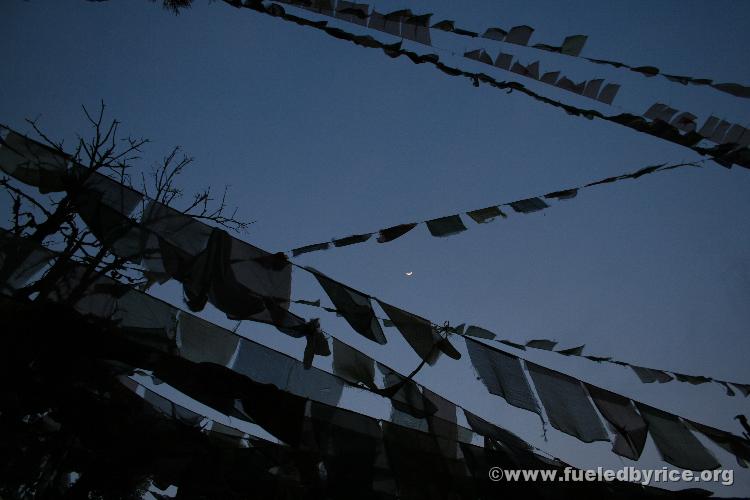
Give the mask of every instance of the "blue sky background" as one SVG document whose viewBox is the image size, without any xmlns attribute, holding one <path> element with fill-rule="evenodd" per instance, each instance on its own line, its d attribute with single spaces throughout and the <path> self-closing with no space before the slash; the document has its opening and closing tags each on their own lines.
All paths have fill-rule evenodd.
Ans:
<svg viewBox="0 0 750 500">
<path fill-rule="evenodd" d="M 176 17 L 147 2 L 4 1 L 2 2 L 3 76 L 0 88 L 0 122 L 29 133 L 23 119 L 37 117 L 51 135 L 72 142 L 85 126 L 80 104 L 95 108 L 103 98 L 126 132 L 150 138 L 143 168 L 179 143 L 197 162 L 181 181 L 187 192 L 226 184 L 242 218 L 256 220 L 243 239 L 273 251 L 524 198 L 661 163 L 700 159 L 689 150 L 616 125 L 577 118 L 518 94 L 507 94 L 398 59 L 260 14 L 198 0 L 193 8 Z M 685 373 L 749 383 L 750 265 L 750 171 L 707 163 L 704 169 L 674 171 L 588 190 L 541 213 L 517 216 L 480 226 L 465 218 L 468 231 L 450 238 L 432 238 L 423 225 L 397 241 L 383 245 L 373 242 L 304 256 L 297 259 L 359 289 L 437 322 L 477 324 L 515 341 L 552 337 L 567 348 L 585 343 L 587 353 Z M 536 29 L 531 43 L 559 44 L 567 34 L 590 35 L 582 55 L 658 67 L 669 73 L 711 78 L 718 82 L 750 83 L 747 61 L 749 3 L 737 1 L 588 2 L 389 1 L 374 5 L 381 12 L 409 6 L 415 13 L 434 12 L 433 22 L 449 17 L 468 30 L 529 24 Z M 641 114 L 657 100 L 698 115 L 701 125 L 710 113 L 749 127 L 750 102 L 704 87 L 689 87 L 516 46 L 504 46 L 526 63 L 539 59 L 545 72 L 558 69 L 575 81 L 599 77 L 623 85 L 613 107 L 524 79 L 518 81 L 545 95 L 614 114 L 625 111 Z M 466 357 L 458 362 L 446 358 L 417 377 L 421 382 L 576 466 L 635 465 L 610 453 L 608 443 L 584 444 L 552 429 L 544 440 L 538 418 L 489 394 L 474 376 L 461 340 L 455 342 Z M 727 398 L 719 385 L 642 384 L 629 369 L 536 351 L 525 353 L 529 359 L 675 413 L 740 434 L 734 415 L 748 412 L 748 398 Z M 388 329 L 389 344 L 380 347 L 361 338 L 339 317 L 323 316 L 324 329 L 399 369 L 410 371 L 419 360 L 394 329 Z M 437 33 L 432 39 L 445 61 L 511 81 L 517 76 L 450 55 L 485 46 L 494 57 L 504 44 Z M 303 344 L 257 324 L 242 324 L 242 334 L 301 357 Z M 314 279 L 295 271 L 293 297 L 309 299 L 326 298 Z M 386 416 L 387 405 L 347 391 L 344 403 Z M 736 471 L 736 487 L 716 490 L 736 495 L 750 492 L 749 474 Z M 179 306 L 180 290 L 172 283 L 154 292 Z M 640 467 L 662 466 L 650 440 Z M 226 324 L 217 311 L 205 310 L 204 317 Z M 321 312 L 300 305 L 297 311 L 308 318 Z M 719 450 L 719 461 L 732 468 L 735 461 Z M 374 33 L 382 41 L 397 41 L 385 34 Z"/>
</svg>

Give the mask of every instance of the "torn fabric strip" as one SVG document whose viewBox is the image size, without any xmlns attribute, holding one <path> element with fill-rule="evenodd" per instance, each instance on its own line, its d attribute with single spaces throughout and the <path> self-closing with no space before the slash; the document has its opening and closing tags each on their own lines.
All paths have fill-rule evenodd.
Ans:
<svg viewBox="0 0 750 500">
<path fill-rule="evenodd" d="M 436 362 L 441 351 L 453 359 L 460 359 L 460 354 L 450 343 L 447 339 L 443 339 L 433 328 L 430 322 L 425 319 L 408 312 L 382 302 L 383 301 L 377 301 L 410 345 L 421 358 L 431 365 Z"/>
<path fill-rule="evenodd" d="M 648 429 L 645 421 L 636 411 L 631 400 L 622 396 L 597 387 L 585 384 L 591 397 L 602 416 L 606 419 L 615 435 L 612 451 L 617 454 L 633 460 L 639 459 L 645 445 Z"/>
<path fill-rule="evenodd" d="M 374 376 L 375 364 L 374 360 L 370 357 L 348 346 L 335 338 L 333 338 L 333 373 L 338 376 L 354 384 L 360 383 L 370 388 L 375 388 Z"/>
<path fill-rule="evenodd" d="M 128 339 L 168 353 L 174 353 L 177 348 L 176 332 L 177 328 L 177 309 L 170 305 L 146 294 L 133 290 L 129 290 L 116 300 L 116 307 L 112 319 L 118 323 L 118 327 Z"/>
<path fill-rule="evenodd" d="M 491 348 L 477 341 L 467 338 L 466 343 L 470 358 L 480 378 L 491 394 L 497 395 L 504 398 L 511 405 L 531 411 L 541 415 L 541 410 L 532 392 L 519 358 L 509 354 Z"/>
<path fill-rule="evenodd" d="M 378 243 L 383 243 L 392 241 L 402 236 L 418 225 L 415 223 L 411 223 L 409 224 L 403 224 L 380 230 L 379 235 L 377 239 Z"/>
<path fill-rule="evenodd" d="M 21 237 L 17 237 L 4 229 L 0 228 L 0 270 L 4 271 L 4 263 L 9 262 L 16 262 L 15 269 L 8 271 L 9 276 L 1 285 L 10 289 L 15 290 L 27 285 L 32 278 L 47 265 L 51 263 L 55 256 L 52 252 Z"/>
<path fill-rule="evenodd" d="M 635 366 L 630 365 L 632 369 L 643 383 L 654 383 L 652 382 L 665 383 L 670 381 L 674 379 L 665 372 L 658 370 L 643 367 Z"/>
<path fill-rule="evenodd" d="M 688 424 L 696 430 L 706 436 L 719 446 L 734 455 L 739 465 L 744 468 L 750 467 L 750 442 L 732 434 L 692 421 L 687 421 Z"/>
<path fill-rule="evenodd" d="M 27 138 L 13 131 L 9 131 L 0 144 L 0 170 L 26 184 L 37 187 L 42 194 L 63 191 L 65 187 L 64 179 L 67 172 L 68 157 L 36 141 Z M 0 131 L 9 129 L 0 128 Z"/>
<path fill-rule="evenodd" d="M 608 441 L 609 437 L 594 409 L 580 381 L 561 373 L 546 368 L 531 362 L 526 363 L 540 399 L 546 410 L 549 420 L 553 427 L 577 438 L 584 442 L 603 441 Z"/>
<path fill-rule="evenodd" d="M 333 240 L 332 242 L 335 247 L 342 247 L 365 242 L 370 239 L 373 233 L 365 233 L 367 234 L 354 235 L 347 237 Z"/>
<path fill-rule="evenodd" d="M 502 212 L 498 206 L 493 206 L 485 208 L 468 212 L 466 214 L 476 222 L 481 224 L 493 221 L 497 217 L 507 218 L 507 215 Z"/>
<path fill-rule="evenodd" d="M 377 363 L 378 369 L 384 376 L 384 384 L 386 388 L 389 388 L 398 386 L 399 388 L 391 397 L 392 405 L 394 409 L 405 413 L 417 419 L 423 419 L 429 415 L 433 414 L 437 411 L 437 407 L 421 393 L 419 385 L 412 380 L 406 378 L 381 363 Z"/>
<path fill-rule="evenodd" d="M 681 421 L 679 417 L 662 411 L 642 403 L 636 403 L 641 414 L 648 424 L 650 433 L 664 461 L 681 468 L 692 470 L 711 470 L 720 467 L 720 463 L 716 459 L 700 442 Z"/>
<path fill-rule="evenodd" d="M 293 256 L 296 257 L 303 254 L 317 251 L 326 250 L 330 247 L 330 244 L 327 242 L 323 243 L 313 244 L 293 249 L 292 252 Z"/>
<path fill-rule="evenodd" d="M 571 189 L 553 192 L 544 195 L 544 198 L 548 199 L 552 199 L 565 200 L 575 198 L 579 189 L 575 188 Z"/>
<path fill-rule="evenodd" d="M 353 329 L 361 335 L 382 345 L 387 342 L 385 336 L 372 308 L 370 298 L 354 289 L 340 283 L 311 268 L 306 268 L 312 273 L 331 300 L 338 313 L 342 315 Z"/>
<path fill-rule="evenodd" d="M 181 312 L 178 319 L 179 331 L 178 341 L 180 356 L 194 362 L 210 362 L 224 366 L 228 366 L 237 348 L 240 337 L 231 334 L 222 328 L 193 315 Z"/>
<path fill-rule="evenodd" d="M 337 405 L 343 392 L 344 382 L 334 375 L 314 367 L 306 369 L 300 361 L 262 345 L 242 338 L 232 369 L 256 382 L 263 384 L 271 384 L 282 390 L 303 398 L 307 398 L 333 406 Z"/>
<path fill-rule="evenodd" d="M 582 346 L 579 346 L 562 350 L 556 351 L 560 354 L 567 356 L 581 356 L 583 352 L 585 345 L 580 345 Z"/>
<path fill-rule="evenodd" d="M 545 350 L 553 350 L 557 343 L 557 342 L 545 339 L 535 339 L 527 342 L 526 345 L 528 347 Z"/>
<path fill-rule="evenodd" d="M 480 338 L 484 338 L 490 340 L 492 340 L 497 336 L 492 332 L 483 328 L 471 325 L 465 331 L 464 335 L 468 335 L 474 337 Z"/>
<path fill-rule="evenodd" d="M 455 404 L 426 388 L 423 388 L 423 396 L 435 406 L 437 410 L 434 414 L 427 416 L 428 428 L 431 433 L 438 437 L 438 445 L 446 458 L 458 459 L 458 445 L 457 408 Z"/>
<path fill-rule="evenodd" d="M 467 229 L 458 215 L 454 215 L 431 220 L 425 222 L 431 234 L 436 237 L 445 237 L 457 234 Z"/>
<path fill-rule="evenodd" d="M 538 211 L 549 207 L 545 202 L 540 199 L 535 197 L 533 198 L 512 202 L 509 204 L 516 212 L 521 213 L 530 213 Z"/>
</svg>

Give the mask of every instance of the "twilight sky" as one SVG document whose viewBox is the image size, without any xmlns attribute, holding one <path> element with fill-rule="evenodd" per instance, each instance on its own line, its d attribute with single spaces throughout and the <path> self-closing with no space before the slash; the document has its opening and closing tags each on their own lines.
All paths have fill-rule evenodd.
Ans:
<svg viewBox="0 0 750 500">
<path fill-rule="evenodd" d="M 85 127 L 81 104 L 95 108 L 101 98 L 126 132 L 152 139 L 142 162 L 145 167 L 180 144 L 197 162 L 181 181 L 187 192 L 226 185 L 241 218 L 256 220 L 243 239 L 273 252 L 417 220 L 433 218 L 554 191 L 658 163 L 701 159 L 688 149 L 612 124 L 573 117 L 514 92 L 510 95 L 398 59 L 281 20 L 203 0 L 177 17 L 144 0 L 92 3 L 79 0 L 7 1 L 0 8 L 4 71 L 0 91 L 0 122 L 29 133 L 23 118 L 36 118 L 52 136 L 72 141 Z M 703 169 L 673 171 L 592 189 L 540 213 L 514 216 L 480 226 L 465 218 L 468 231 L 449 238 L 433 238 L 423 225 L 391 244 L 368 243 L 306 255 L 295 261 L 436 322 L 476 324 L 514 341 L 551 337 L 566 348 L 586 343 L 586 352 L 646 366 L 750 383 L 750 217 L 750 171 L 706 162 Z M 750 84 L 747 56 L 750 4 L 738 1 L 583 2 L 411 1 L 386 0 L 374 5 L 380 12 L 409 7 L 416 13 L 434 12 L 433 21 L 448 18 L 471 30 L 527 24 L 537 29 L 531 43 L 559 44 L 567 34 L 588 34 L 584 56 L 659 67 L 666 72 Z M 438 54 L 454 65 L 519 82 L 547 96 L 614 114 L 627 111 L 640 115 L 656 101 L 696 114 L 701 125 L 709 113 L 749 127 L 750 102 L 704 87 L 689 87 L 531 49 L 440 33 L 432 38 Z M 551 429 L 545 442 L 538 417 L 488 394 L 474 376 L 462 340 L 455 341 L 463 360 L 444 359 L 418 377 L 420 382 L 574 465 L 585 467 L 636 465 L 609 452 L 609 443 L 585 444 Z M 749 413 L 749 398 L 727 398 L 719 385 L 642 384 L 629 369 L 532 350 L 524 357 L 663 409 L 739 434 L 736 413 Z M 623 86 L 612 107 L 458 57 L 450 56 L 483 46 L 494 56 L 503 47 L 526 63 L 539 59 L 545 72 L 559 69 L 574 81 L 600 77 Z M 322 312 L 323 329 L 397 368 L 410 372 L 419 360 L 394 329 L 387 329 L 388 344 L 380 347 L 358 336 L 342 319 Z M 300 357 L 304 345 L 262 325 L 243 323 L 240 333 Z M 292 297 L 328 300 L 313 278 L 295 271 Z M 715 487 L 721 495 L 749 493 L 750 473 L 737 470 L 735 487 Z M 639 467 L 663 466 L 650 439 Z M 179 306 L 180 290 L 172 283 L 154 292 Z M 367 402 L 367 411 L 387 416 L 387 404 Z M 301 305 L 294 310 L 308 318 L 322 313 Z M 731 457 L 710 447 L 728 468 L 736 465 Z M 207 309 L 203 316 L 225 325 L 220 313 Z M 344 398 L 356 408 L 358 395 L 347 392 Z M 368 33 L 344 22 L 337 24 L 354 32 Z M 385 34 L 370 32 L 382 41 L 397 41 Z M 317 360 L 319 367 L 330 367 L 330 359 Z"/>
</svg>

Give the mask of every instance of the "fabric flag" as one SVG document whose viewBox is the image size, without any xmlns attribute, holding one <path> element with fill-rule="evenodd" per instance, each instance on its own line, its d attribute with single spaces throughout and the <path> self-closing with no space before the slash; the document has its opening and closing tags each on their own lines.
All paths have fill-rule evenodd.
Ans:
<svg viewBox="0 0 750 500">
<path fill-rule="evenodd" d="M 545 339 L 535 339 L 527 342 L 526 345 L 528 347 L 545 350 L 553 350 L 557 343 L 557 342 Z"/>
<path fill-rule="evenodd" d="M 112 319 L 118 323 L 119 328 L 128 339 L 173 354 L 177 348 L 177 310 L 172 306 L 141 292 L 134 290 L 129 290 L 116 300 L 116 306 Z"/>
<path fill-rule="evenodd" d="M 441 351 L 453 359 L 460 359 L 460 354 L 450 343 L 447 339 L 443 339 L 433 328 L 430 322 L 425 319 L 408 312 L 379 301 L 378 302 L 385 312 L 417 354 L 430 365 L 434 365 L 438 358 Z"/>
<path fill-rule="evenodd" d="M 597 387 L 585 384 L 590 395 L 601 415 L 606 419 L 615 435 L 612 451 L 617 454 L 633 460 L 639 460 L 647 438 L 648 428 L 645 421 L 636 411 L 631 400 L 622 396 Z"/>
<path fill-rule="evenodd" d="M 606 84 L 600 93 L 599 91 L 599 97 L 596 99 L 606 104 L 612 104 L 612 101 L 614 101 L 618 91 L 620 90 L 620 86 L 615 83 L 610 83 Z"/>
<path fill-rule="evenodd" d="M 370 239 L 373 233 L 365 233 L 367 234 L 354 235 L 347 237 L 333 240 L 332 242 L 335 247 L 349 246 L 349 245 L 362 243 Z"/>
<path fill-rule="evenodd" d="M 377 363 L 378 369 L 384 376 L 384 384 L 386 388 L 399 387 L 397 391 L 391 396 L 392 405 L 395 410 L 405 413 L 417 419 L 424 419 L 429 415 L 433 415 L 438 409 L 436 405 L 421 393 L 419 385 L 415 382 L 402 376 L 381 363 Z"/>
<path fill-rule="evenodd" d="M 327 250 L 330 246 L 329 242 L 324 242 L 326 243 L 313 244 L 293 249 L 292 252 L 293 256 L 296 257 L 303 254 L 316 251 Z"/>
<path fill-rule="evenodd" d="M 175 418 L 184 424 L 194 427 L 198 426 L 204 420 L 204 416 L 180 405 L 173 402 L 174 418 Z"/>
<path fill-rule="evenodd" d="M 506 339 L 501 339 L 503 340 L 499 340 L 499 342 L 508 346 L 521 350 L 525 351 L 526 350 L 526 346 L 510 341 Z"/>
<path fill-rule="evenodd" d="M 491 340 L 495 339 L 496 335 L 489 331 L 480 327 L 474 326 L 472 325 L 467 328 L 464 335 L 468 335 L 474 337 L 487 339 Z"/>
<path fill-rule="evenodd" d="M 77 166 L 73 168 L 73 173 L 78 176 L 88 176 L 83 185 L 84 189 L 88 191 L 92 191 L 100 194 L 99 201 L 103 204 L 117 211 L 124 216 L 130 215 L 137 206 L 143 199 L 143 194 L 125 185 L 118 181 L 98 172 L 91 173 L 90 169 L 81 166 Z"/>
<path fill-rule="evenodd" d="M 455 21 L 451 20 L 443 20 L 436 23 L 431 26 L 432 29 L 437 29 L 443 31 L 450 32 L 454 31 L 455 27 Z"/>
<path fill-rule="evenodd" d="M 482 34 L 482 38 L 492 39 L 499 41 L 503 41 L 507 35 L 507 31 L 494 27 L 486 29 L 484 33 Z"/>
<path fill-rule="evenodd" d="M 395 36 L 401 36 L 402 24 L 404 19 L 412 15 L 411 11 L 407 9 L 403 9 L 384 14 L 385 20 L 385 25 L 383 31 L 391 34 Z"/>
<path fill-rule="evenodd" d="M 519 454 L 522 456 L 530 456 L 532 452 L 531 446 L 522 439 L 514 434 L 491 423 L 464 409 L 464 414 L 469 425 L 473 431 L 480 435 L 494 440 L 502 444 L 508 450 L 514 454 Z"/>
<path fill-rule="evenodd" d="M 386 20 L 383 14 L 375 10 L 373 10 L 370 15 L 368 24 L 368 28 L 380 31 L 385 31 Z"/>
<path fill-rule="evenodd" d="M 539 63 L 538 61 L 528 65 L 529 66 L 525 66 L 516 61 L 511 67 L 510 71 L 517 74 L 534 79 L 539 79 Z"/>
<path fill-rule="evenodd" d="M 476 210 L 465 213 L 477 223 L 481 224 L 493 221 L 497 217 L 507 218 L 507 215 L 502 212 L 498 206 L 493 206 L 485 208 Z"/>
<path fill-rule="evenodd" d="M 429 431 L 438 438 L 438 444 L 445 458 L 458 459 L 458 431 L 457 422 L 456 405 L 426 388 L 423 388 L 423 396 L 434 405 L 438 409 L 435 413 L 427 416 L 428 426 Z"/>
<path fill-rule="evenodd" d="M 146 236 L 137 223 L 126 215 L 132 210 L 132 206 L 127 206 L 122 202 L 118 202 L 110 199 L 110 203 L 123 207 L 125 212 L 110 206 L 104 202 L 104 198 L 107 194 L 93 190 L 85 190 L 75 195 L 75 204 L 77 213 L 86 224 L 91 233 L 96 237 L 101 244 L 105 246 L 116 255 L 131 260 L 139 260 L 142 255 Z"/>
<path fill-rule="evenodd" d="M 241 430 L 213 421 L 209 433 L 209 438 L 221 446 L 225 446 L 233 448 L 238 448 L 243 447 L 243 442 L 247 435 Z"/>
<path fill-rule="evenodd" d="M 180 312 L 178 320 L 179 327 L 178 334 L 178 343 L 180 355 L 184 358 L 197 363 L 204 362 L 210 362 L 224 366 L 228 366 L 237 348 L 240 337 L 231 334 L 222 328 L 191 314 Z"/>
<path fill-rule="evenodd" d="M 157 411 L 171 418 L 174 417 L 174 403 L 168 399 L 147 388 L 145 388 L 143 399 Z"/>
<path fill-rule="evenodd" d="M 636 403 L 641 414 L 648 424 L 650 433 L 664 461 L 681 468 L 692 470 L 710 470 L 720 467 L 720 463 L 716 459 L 689 430 L 677 416 L 662 411 L 642 403 Z"/>
<path fill-rule="evenodd" d="M 540 79 L 541 82 L 546 83 L 550 85 L 555 85 L 560 75 L 560 71 L 555 71 L 551 72 L 548 72 L 543 74 Z"/>
<path fill-rule="evenodd" d="M 363 336 L 382 345 L 388 342 L 386 338 L 372 308 L 369 297 L 356 290 L 331 279 L 314 269 L 306 268 L 313 274 L 333 303 L 338 313 L 342 315 L 354 330 Z"/>
<path fill-rule="evenodd" d="M 380 230 L 379 235 L 377 239 L 378 243 L 384 243 L 392 241 L 402 236 L 417 226 L 417 223 L 411 223 L 409 224 L 403 224 Z"/>
<path fill-rule="evenodd" d="M 345 0 L 338 0 L 335 17 L 339 18 L 345 21 L 364 26 L 367 26 L 367 20 L 369 9 L 368 4 L 361 4 L 352 2 Z"/>
<path fill-rule="evenodd" d="M 519 359 L 515 356 L 491 348 L 479 342 L 467 338 L 466 343 L 470 358 L 480 378 L 490 393 L 502 397 L 511 405 L 531 411 L 541 415 L 541 410 L 533 394 Z"/>
<path fill-rule="evenodd" d="M 527 45 L 528 42 L 534 30 L 532 27 L 525 25 L 521 26 L 512 27 L 505 38 L 505 42 L 510 43 L 521 45 Z"/>
<path fill-rule="evenodd" d="M 329 16 L 333 16 L 334 12 L 333 7 L 335 3 L 334 0 L 309 0 L 309 2 L 302 0 L 306 3 L 310 3 L 307 9 Z"/>
<path fill-rule="evenodd" d="M 0 287 L 7 287 L 12 291 L 26 286 L 33 277 L 55 258 L 54 253 L 36 244 L 29 242 L 24 238 L 18 237 L 0 227 L 0 271 L 6 262 L 18 262 L 12 271 L 8 270 L 9 275 L 4 283 L 0 283 Z"/>
<path fill-rule="evenodd" d="M 281 390 L 289 392 L 301 398 L 306 398 L 334 406 L 338 405 L 345 383 L 339 378 L 332 374 L 314 367 L 305 368 L 302 362 L 296 359 L 275 351 L 263 345 L 242 338 L 232 368 L 236 372 L 246 376 L 255 382 L 262 384 L 271 384 Z"/>
<path fill-rule="evenodd" d="M 492 59 L 484 49 L 477 49 L 464 53 L 464 57 L 484 63 L 492 65 L 493 63 Z"/>
<path fill-rule="evenodd" d="M 528 368 L 540 399 L 546 410 L 549 420 L 553 427 L 577 438 L 584 442 L 603 441 L 608 441 L 609 437 L 594 409 L 580 381 L 568 376 L 527 361 Z"/>
<path fill-rule="evenodd" d="M 26 184 L 37 187 L 41 193 L 59 192 L 65 189 L 65 176 L 67 172 L 68 157 L 63 155 L 51 148 L 8 129 L 0 126 L 0 170 Z"/>
<path fill-rule="evenodd" d="M 556 351 L 560 354 L 568 356 L 581 356 L 584 349 L 585 345 L 580 345 L 582 346 L 579 346 L 567 349 Z"/>
<path fill-rule="evenodd" d="M 375 362 L 372 358 L 354 349 L 333 337 L 333 373 L 338 376 L 354 384 L 360 383 L 370 388 L 375 388 L 374 376 Z"/>
<path fill-rule="evenodd" d="M 632 369 L 643 383 L 654 383 L 652 382 L 665 383 L 670 381 L 674 379 L 665 372 L 658 370 L 643 367 L 635 366 L 630 365 Z"/>
<path fill-rule="evenodd" d="M 498 67 L 505 70 L 509 70 L 511 64 L 513 60 L 513 56 L 510 54 L 499 53 L 495 61 L 494 66 Z"/>
<path fill-rule="evenodd" d="M 141 221 L 145 228 L 177 247 L 191 256 L 195 256 L 205 249 L 212 232 L 213 228 L 200 222 L 193 218 L 156 201 L 150 201 L 146 206 Z"/>
<path fill-rule="evenodd" d="M 461 220 L 459 215 L 453 215 L 427 221 L 426 224 L 431 234 L 436 237 L 443 237 L 455 235 L 467 229 Z"/>
<path fill-rule="evenodd" d="M 212 232 L 206 249 L 193 259 L 184 275 L 183 281 L 186 302 L 191 311 L 201 311 L 208 300 L 220 310 L 226 313 L 230 319 L 249 319 L 254 315 L 264 312 L 266 308 L 262 297 L 250 291 L 237 280 L 231 265 L 231 256 L 233 243 L 231 238 L 225 231 L 217 229 Z"/>
<path fill-rule="evenodd" d="M 563 76 L 555 85 L 565 90 L 578 94 L 582 95 L 584 91 L 588 81 L 584 81 L 577 84 L 568 78 Z"/>
<path fill-rule="evenodd" d="M 565 38 L 561 47 L 560 53 L 568 55 L 575 57 L 579 56 L 587 40 L 587 35 L 573 35 Z"/>
<path fill-rule="evenodd" d="M 595 79 L 588 81 L 583 93 L 584 96 L 592 99 L 596 99 L 599 93 L 601 86 L 603 82 L 603 79 Z"/>
<path fill-rule="evenodd" d="M 734 83 L 723 83 L 721 84 L 713 84 L 712 87 L 723 92 L 730 94 L 737 97 L 750 98 L 750 87 Z"/>
<path fill-rule="evenodd" d="M 701 376 L 696 376 L 673 373 L 676 379 L 681 382 L 685 382 L 689 383 L 693 385 L 698 385 L 710 382 L 713 380 L 707 377 Z"/>
<path fill-rule="evenodd" d="M 432 14 L 424 14 L 422 15 L 408 16 L 402 24 L 401 37 L 412 40 L 424 45 L 431 45 L 431 40 L 430 36 L 429 23 Z"/>
<path fill-rule="evenodd" d="M 510 203 L 510 205 L 516 212 L 521 213 L 530 213 L 542 210 L 548 207 L 548 206 L 545 202 L 538 198 L 531 198 L 529 199 L 521 200 Z"/>
<path fill-rule="evenodd" d="M 699 432 L 708 437 L 715 443 L 727 451 L 735 455 L 738 465 L 747 469 L 750 465 L 750 444 L 749 442 L 729 433 L 692 421 L 686 421 L 690 426 Z"/>
</svg>

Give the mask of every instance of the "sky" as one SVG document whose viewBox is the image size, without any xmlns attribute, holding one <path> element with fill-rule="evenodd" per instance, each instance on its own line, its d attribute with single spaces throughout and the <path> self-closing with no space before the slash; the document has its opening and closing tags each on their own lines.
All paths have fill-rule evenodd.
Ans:
<svg viewBox="0 0 750 500">
<path fill-rule="evenodd" d="M 24 118 L 35 118 L 50 135 L 71 142 L 86 129 L 81 105 L 94 108 L 104 99 L 109 116 L 122 122 L 122 131 L 151 139 L 140 166 L 146 168 L 180 144 L 196 161 L 180 182 L 186 192 L 230 186 L 229 197 L 240 218 L 255 221 L 242 239 L 273 252 L 413 221 L 429 219 L 550 192 L 659 163 L 701 160 L 690 150 L 614 124 L 574 117 L 515 92 L 511 94 L 448 76 L 427 65 L 417 65 L 245 9 L 200 0 L 177 17 L 147 1 L 32 0 L 1 3 L 0 32 L 4 33 L 0 121 L 22 132 L 31 132 Z M 480 226 L 465 218 L 469 230 L 449 238 L 433 238 L 423 225 L 389 244 L 366 243 L 302 256 L 296 259 L 358 289 L 436 322 L 477 324 L 515 342 L 550 337 L 566 348 L 584 344 L 588 354 L 607 356 L 645 366 L 750 383 L 750 306 L 750 172 L 740 167 L 728 169 L 706 161 L 704 168 L 677 170 L 587 190 L 540 213 L 514 216 Z M 403 2 L 391 0 L 374 5 L 381 12 L 407 7 L 473 30 L 529 24 L 535 28 L 532 43 L 558 44 L 572 33 L 590 36 L 581 55 L 659 67 L 665 72 L 749 84 L 750 66 L 746 65 L 750 4 L 738 1 L 583 2 L 528 1 L 455 3 L 442 0 Z M 544 95 L 611 114 L 642 113 L 656 101 L 696 114 L 701 124 L 710 114 L 749 127 L 750 102 L 704 87 L 690 87 L 532 49 L 438 33 L 433 35 L 434 50 L 406 43 L 406 47 L 439 54 L 449 64 L 519 82 Z M 455 341 L 463 360 L 444 359 L 417 377 L 420 382 L 560 458 L 581 467 L 637 465 L 610 452 L 608 443 L 585 444 L 552 429 L 544 438 L 538 417 L 488 394 L 474 374 L 462 341 Z M 748 412 L 748 398 L 728 398 L 719 385 L 642 384 L 629 369 L 537 351 L 523 353 L 528 359 L 693 420 L 741 434 L 735 415 Z M 463 51 L 481 47 L 496 55 L 503 47 L 526 63 L 539 59 L 544 71 L 560 70 L 575 81 L 597 77 L 623 85 L 612 107 L 461 58 Z M 390 343 L 381 347 L 358 336 L 340 317 L 322 316 L 323 329 L 400 370 L 409 372 L 420 360 L 394 329 L 386 330 Z M 239 333 L 301 358 L 303 344 L 262 325 L 242 323 Z M 295 271 L 292 297 L 327 300 L 316 281 Z M 737 470 L 735 486 L 714 488 L 721 496 L 750 493 L 750 474 Z M 153 292 L 180 306 L 180 288 L 170 283 Z M 663 466 L 650 439 L 639 467 Z M 387 415 L 387 404 L 367 400 L 368 413 Z M 209 307 L 202 315 L 220 324 L 235 326 Z M 297 305 L 294 310 L 308 319 L 321 311 Z M 343 402 L 357 407 L 360 395 L 348 391 Z M 722 463 L 733 467 L 735 460 L 712 447 Z M 330 359 L 316 359 L 316 365 L 330 368 Z M 398 41 L 383 33 L 374 33 L 381 41 Z M 352 32 L 368 33 L 341 22 Z"/>
</svg>

